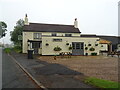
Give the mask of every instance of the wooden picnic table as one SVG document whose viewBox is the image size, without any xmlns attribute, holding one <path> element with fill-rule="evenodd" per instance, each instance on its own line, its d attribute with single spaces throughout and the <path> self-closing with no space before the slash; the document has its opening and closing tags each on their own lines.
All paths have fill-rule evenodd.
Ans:
<svg viewBox="0 0 120 90">
<path fill-rule="evenodd" d="M 120 52 L 110 52 L 106 55 L 109 56 L 110 54 L 113 58 L 114 55 L 117 55 L 119 57 L 120 56 Z"/>
<path fill-rule="evenodd" d="M 72 53 L 70 52 L 61 52 L 60 54 L 61 58 L 64 58 L 66 56 L 69 58 L 71 58 Z"/>
</svg>

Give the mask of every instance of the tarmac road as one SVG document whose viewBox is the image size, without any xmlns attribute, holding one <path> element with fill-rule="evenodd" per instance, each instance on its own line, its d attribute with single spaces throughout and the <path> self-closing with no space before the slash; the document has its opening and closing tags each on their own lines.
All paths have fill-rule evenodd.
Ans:
<svg viewBox="0 0 120 90">
<path fill-rule="evenodd" d="M 2 88 L 37 88 L 37 87 L 31 79 L 30 81 L 30 78 L 22 71 L 20 67 L 19 68 L 17 64 L 16 66 L 16 64 L 9 55 L 3 52 L 2 55 L 2 77 L 3 75 L 2 80 Z"/>
</svg>

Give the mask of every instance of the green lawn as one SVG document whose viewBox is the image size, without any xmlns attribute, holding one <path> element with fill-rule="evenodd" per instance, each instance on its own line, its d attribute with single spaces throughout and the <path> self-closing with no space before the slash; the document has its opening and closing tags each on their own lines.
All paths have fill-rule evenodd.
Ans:
<svg viewBox="0 0 120 90">
<path fill-rule="evenodd" d="M 115 82 L 101 79 L 96 78 L 92 77 L 88 77 L 90 78 L 86 78 L 84 81 L 85 83 L 95 86 L 99 88 L 118 88 L 119 85 L 120 87 L 120 83 Z"/>
</svg>

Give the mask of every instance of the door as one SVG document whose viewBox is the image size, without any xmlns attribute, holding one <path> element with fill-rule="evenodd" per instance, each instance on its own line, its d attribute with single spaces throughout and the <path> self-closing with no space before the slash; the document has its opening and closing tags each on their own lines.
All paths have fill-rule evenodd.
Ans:
<svg viewBox="0 0 120 90">
<path fill-rule="evenodd" d="M 72 48 L 73 46 L 72 55 L 84 55 L 84 42 L 72 42 Z"/>
<path fill-rule="evenodd" d="M 34 54 L 39 54 L 40 42 L 32 42 L 32 47 L 34 50 Z"/>
<path fill-rule="evenodd" d="M 38 52 L 38 48 L 34 48 L 34 54 L 40 54 Z"/>
</svg>

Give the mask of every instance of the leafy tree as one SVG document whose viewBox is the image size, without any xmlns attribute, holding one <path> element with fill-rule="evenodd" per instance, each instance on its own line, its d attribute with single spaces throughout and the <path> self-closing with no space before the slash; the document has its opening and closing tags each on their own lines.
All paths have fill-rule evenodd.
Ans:
<svg viewBox="0 0 120 90">
<path fill-rule="evenodd" d="M 21 19 L 19 19 L 16 24 L 16 26 L 14 26 L 14 30 L 10 32 L 11 38 L 11 42 L 12 40 L 15 45 L 19 45 L 20 46 L 22 42 L 20 41 L 22 40 L 18 40 L 18 36 L 21 35 L 22 36 L 23 27 L 24 25 L 24 21 Z"/>
<path fill-rule="evenodd" d="M 7 28 L 7 24 L 5 22 L 1 21 L 0 22 L 0 38 L 5 37 L 7 29 L 5 28 Z"/>
</svg>

